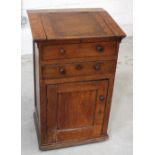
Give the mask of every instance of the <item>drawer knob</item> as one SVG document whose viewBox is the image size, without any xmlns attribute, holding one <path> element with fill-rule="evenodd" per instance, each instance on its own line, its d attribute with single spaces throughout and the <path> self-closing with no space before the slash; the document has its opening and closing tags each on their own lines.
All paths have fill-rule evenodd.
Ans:
<svg viewBox="0 0 155 155">
<path fill-rule="evenodd" d="M 77 64 L 76 67 L 77 71 L 78 70 L 82 69 L 82 65 L 81 64 Z"/>
<path fill-rule="evenodd" d="M 94 67 L 94 69 L 98 71 L 99 69 L 100 71 L 101 65 L 99 64 L 95 64 Z"/>
<path fill-rule="evenodd" d="M 65 74 L 66 72 L 64 68 L 62 66 L 59 70 L 61 74 Z"/>
<path fill-rule="evenodd" d="M 98 52 L 103 52 L 104 50 L 104 48 L 102 46 L 98 45 L 97 44 L 96 49 Z"/>
<path fill-rule="evenodd" d="M 105 97 L 101 95 L 100 97 L 99 95 L 99 100 L 103 102 L 105 98 Z"/>
<path fill-rule="evenodd" d="M 60 48 L 60 50 L 59 50 L 61 54 L 64 54 L 65 53 L 65 49 L 64 48 Z"/>
</svg>

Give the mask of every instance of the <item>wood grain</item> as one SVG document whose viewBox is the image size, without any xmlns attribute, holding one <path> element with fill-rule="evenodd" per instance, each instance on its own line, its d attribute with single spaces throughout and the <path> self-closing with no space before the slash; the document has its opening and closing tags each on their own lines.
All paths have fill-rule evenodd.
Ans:
<svg viewBox="0 0 155 155">
<path fill-rule="evenodd" d="M 42 61 L 52 60 L 59 59 L 67 59 L 76 58 L 93 57 L 102 57 L 107 58 L 112 56 L 116 56 L 117 54 L 115 49 L 116 49 L 117 42 L 99 42 L 95 43 L 87 43 L 73 44 L 69 44 L 51 45 L 44 45 L 43 43 L 42 51 L 43 49 L 42 56 Z M 103 48 L 103 50 L 98 52 L 97 47 L 99 47 Z M 64 51 L 62 54 L 61 50 L 65 50 Z"/>
<path fill-rule="evenodd" d="M 58 85 L 57 92 L 58 99 L 57 108 L 57 119 L 58 125 L 57 123 L 56 140 L 57 142 L 66 141 L 66 142 L 71 140 L 73 141 L 78 140 L 82 140 L 100 136 L 100 135 L 102 131 L 102 119 L 104 114 L 104 110 L 107 91 L 108 83 L 107 79 L 102 81 L 86 82 L 84 82 L 65 84 Z M 99 98 L 101 95 L 105 96 L 105 100 L 100 102 Z M 54 113 L 54 109 L 52 108 L 53 106 L 49 109 L 53 109 L 53 113 Z M 51 96 L 50 93 L 49 96 Z M 53 100 L 50 101 L 53 102 Z"/>
<path fill-rule="evenodd" d="M 53 149 L 57 148 L 77 145 L 94 142 L 107 139 L 108 135 L 107 133 L 112 97 L 118 54 L 120 40 L 125 37 L 125 33 L 121 29 L 108 13 L 102 9 L 61 9 L 59 10 L 29 10 L 28 12 L 33 38 L 34 77 L 35 97 L 35 123 L 38 136 L 39 148 L 43 150 Z"/>
<path fill-rule="evenodd" d="M 46 131 L 47 137 L 47 143 L 55 143 L 56 139 L 56 135 L 57 123 L 57 99 L 58 101 L 57 96 L 57 86 L 55 85 L 51 85 L 47 86 L 47 91 L 46 106 L 46 115 L 47 115 L 46 119 L 47 127 Z"/>
<path fill-rule="evenodd" d="M 43 79 L 48 79 L 61 78 L 77 76 L 86 76 L 94 74 L 96 75 L 99 74 L 113 74 L 115 70 L 116 61 L 96 61 L 94 62 L 87 62 L 75 63 L 71 63 L 60 65 L 54 64 L 56 65 L 44 65 L 42 68 L 42 75 Z M 61 72 L 61 69 L 65 70 L 64 71 L 64 73 Z"/>
<path fill-rule="evenodd" d="M 45 34 L 44 29 L 40 18 L 40 14 L 36 13 L 29 13 L 28 11 L 28 15 L 30 23 L 32 33 L 33 37 L 33 40 L 46 40 L 46 32 Z"/>
<path fill-rule="evenodd" d="M 126 35 L 123 31 L 114 20 L 107 12 L 103 12 L 102 16 L 103 20 L 104 18 L 106 22 L 109 27 L 112 31 L 114 33 L 112 34 L 121 38 L 124 38 Z"/>
<path fill-rule="evenodd" d="M 77 9 L 73 11 L 69 10 L 65 9 L 67 10 L 42 10 L 44 11 L 39 10 L 33 11 L 29 10 L 28 13 L 29 18 L 33 36 L 33 40 L 37 41 L 38 40 L 67 40 L 83 40 L 83 41 L 88 39 L 91 40 L 94 38 L 100 38 L 103 40 L 108 38 L 112 40 L 113 38 L 120 39 L 125 37 L 125 34 L 117 24 L 105 10 L 101 9 L 93 9 L 93 11 L 90 10 L 92 9 L 85 9 L 81 11 Z"/>
</svg>

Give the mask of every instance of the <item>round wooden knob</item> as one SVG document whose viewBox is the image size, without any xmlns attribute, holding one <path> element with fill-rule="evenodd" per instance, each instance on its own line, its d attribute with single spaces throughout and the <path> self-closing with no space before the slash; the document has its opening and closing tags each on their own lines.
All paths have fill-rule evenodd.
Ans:
<svg viewBox="0 0 155 155">
<path fill-rule="evenodd" d="M 61 74 L 65 74 L 66 72 L 64 68 L 62 66 L 59 70 Z"/>
<path fill-rule="evenodd" d="M 99 96 L 100 101 L 102 101 L 103 102 L 105 98 L 105 97 L 101 95 L 102 96 Z"/>
<path fill-rule="evenodd" d="M 77 71 L 78 70 L 82 69 L 82 65 L 81 64 L 77 64 L 76 67 Z"/>
<path fill-rule="evenodd" d="M 100 70 L 101 65 L 99 64 L 95 64 L 94 67 L 95 70 Z"/>
<path fill-rule="evenodd" d="M 65 53 L 65 49 L 64 48 L 60 48 L 60 50 L 59 50 L 61 54 L 64 54 Z"/>
<path fill-rule="evenodd" d="M 104 49 L 101 45 L 97 45 L 96 48 L 97 51 L 99 52 L 103 52 L 104 50 Z"/>
</svg>

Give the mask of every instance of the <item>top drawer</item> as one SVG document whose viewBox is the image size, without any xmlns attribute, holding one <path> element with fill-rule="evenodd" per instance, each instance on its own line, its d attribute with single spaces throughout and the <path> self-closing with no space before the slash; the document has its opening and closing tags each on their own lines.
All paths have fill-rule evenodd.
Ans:
<svg viewBox="0 0 155 155">
<path fill-rule="evenodd" d="M 42 55 L 42 60 L 44 61 L 48 60 L 61 59 L 80 58 L 89 57 L 100 57 L 102 56 L 106 58 L 110 58 L 116 56 L 117 56 L 117 46 L 116 42 L 99 42 L 95 43 L 89 43 L 73 44 L 69 44 L 51 45 L 45 45 L 43 46 Z"/>
</svg>

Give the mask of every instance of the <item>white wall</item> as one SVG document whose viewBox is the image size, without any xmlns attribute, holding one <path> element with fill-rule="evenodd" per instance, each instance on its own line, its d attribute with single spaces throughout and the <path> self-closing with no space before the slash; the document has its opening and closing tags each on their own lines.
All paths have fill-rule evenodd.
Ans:
<svg viewBox="0 0 155 155">
<path fill-rule="evenodd" d="M 26 16 L 27 16 L 26 11 L 28 9 L 42 9 L 55 8 L 53 9 L 60 8 L 95 8 L 95 7 L 99 8 L 103 8 L 109 12 L 112 16 L 118 23 L 123 29 L 127 34 L 128 36 L 132 36 L 133 27 L 132 26 L 132 0 L 22 0 L 22 14 Z M 32 53 L 32 38 L 30 28 L 28 23 L 26 26 L 22 28 L 22 54 L 27 54 Z"/>
</svg>

